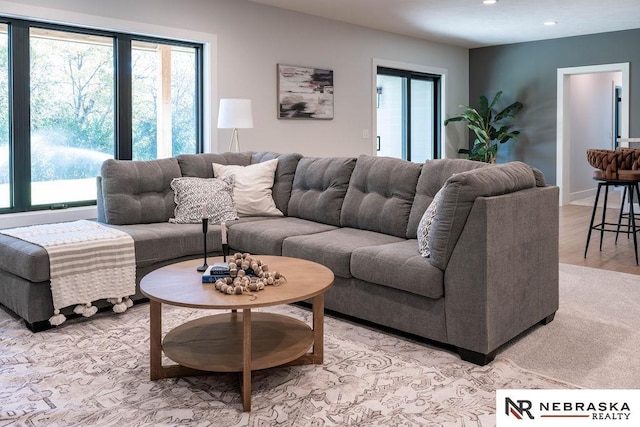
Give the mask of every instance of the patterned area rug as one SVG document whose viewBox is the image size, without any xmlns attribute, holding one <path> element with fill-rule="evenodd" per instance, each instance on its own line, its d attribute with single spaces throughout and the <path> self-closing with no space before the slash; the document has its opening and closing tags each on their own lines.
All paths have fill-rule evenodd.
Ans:
<svg viewBox="0 0 640 427">
<path fill-rule="evenodd" d="M 89 320 L 74 319 L 54 330 L 33 334 L 19 322 L 0 308 L 0 426 L 246 426 L 406 426 L 410 425 L 484 427 L 495 425 L 495 390 L 502 388 L 573 388 L 568 384 L 522 369 L 506 359 L 498 358 L 488 366 L 480 367 L 462 361 L 452 353 L 330 317 L 325 318 L 325 364 L 263 370 L 253 373 L 252 413 L 242 413 L 238 374 L 214 374 L 209 376 L 150 381 L 148 367 L 148 304 L 141 304 L 120 315 L 101 313 Z M 186 321 L 214 312 L 163 306 L 163 332 Z M 311 312 L 294 306 L 281 306 L 270 310 L 309 321 Z"/>
</svg>

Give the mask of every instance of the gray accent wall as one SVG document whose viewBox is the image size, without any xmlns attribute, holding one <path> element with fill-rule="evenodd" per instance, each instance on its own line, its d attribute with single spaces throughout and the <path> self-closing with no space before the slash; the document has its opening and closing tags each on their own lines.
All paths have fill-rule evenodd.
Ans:
<svg viewBox="0 0 640 427">
<path fill-rule="evenodd" d="M 522 132 L 518 142 L 509 141 L 499 147 L 498 162 L 514 160 L 523 161 L 542 170 L 548 183 L 556 183 L 556 125 L 557 103 L 557 68 L 630 62 L 630 137 L 640 137 L 640 83 L 640 53 L 640 29 L 632 30 L 558 39 L 472 49 L 469 55 L 470 103 L 475 106 L 480 95 L 491 95 L 500 90 L 504 91 L 502 106 L 517 100 L 525 104 L 515 123 Z"/>
</svg>

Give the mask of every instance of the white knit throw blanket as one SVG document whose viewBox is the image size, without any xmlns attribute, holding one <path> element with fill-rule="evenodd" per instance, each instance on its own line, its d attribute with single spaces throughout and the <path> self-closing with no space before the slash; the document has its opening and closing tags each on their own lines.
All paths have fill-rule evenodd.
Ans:
<svg viewBox="0 0 640 427">
<path fill-rule="evenodd" d="M 133 304 L 129 297 L 135 293 L 135 256 L 133 240 L 128 234 L 92 221 L 80 220 L 78 221 L 39 225 L 1 230 L 0 232 L 43 247 L 49 254 L 51 291 L 53 296 L 54 316 L 49 320 L 52 325 L 58 325 L 65 321 L 66 317 L 60 313 L 60 309 L 76 304 L 74 312 L 89 318 L 98 311 L 91 303 L 102 298 L 114 304 L 113 312 L 123 312 Z"/>
</svg>

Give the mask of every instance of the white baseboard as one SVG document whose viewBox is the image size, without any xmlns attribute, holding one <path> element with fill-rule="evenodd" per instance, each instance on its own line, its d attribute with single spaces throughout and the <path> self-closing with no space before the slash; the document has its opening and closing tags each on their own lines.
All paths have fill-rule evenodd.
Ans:
<svg viewBox="0 0 640 427">
<path fill-rule="evenodd" d="M 571 202 L 582 199 L 591 197 L 595 197 L 598 188 L 594 188 L 570 193 L 569 197 Z M 615 187 L 609 189 L 610 195 L 614 191 L 618 191 L 620 192 L 624 189 L 621 187 Z M 601 192 L 601 198 L 603 195 Z"/>
<path fill-rule="evenodd" d="M 569 200 L 572 202 L 573 201 L 590 197 L 595 197 L 596 193 L 596 188 L 591 188 L 593 189 L 589 189 L 575 192 L 571 192 L 569 196 Z"/>
</svg>

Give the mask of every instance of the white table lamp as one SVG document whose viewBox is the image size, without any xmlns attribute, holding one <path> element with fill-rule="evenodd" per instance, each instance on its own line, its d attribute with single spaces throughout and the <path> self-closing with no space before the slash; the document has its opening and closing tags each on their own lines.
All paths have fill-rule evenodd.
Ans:
<svg viewBox="0 0 640 427">
<path fill-rule="evenodd" d="M 220 101 L 218 121 L 218 128 L 232 128 L 233 130 L 229 151 L 232 151 L 235 143 L 236 152 L 240 152 L 240 147 L 238 135 L 238 128 L 253 128 L 253 119 L 250 99 L 221 99 Z"/>
</svg>

